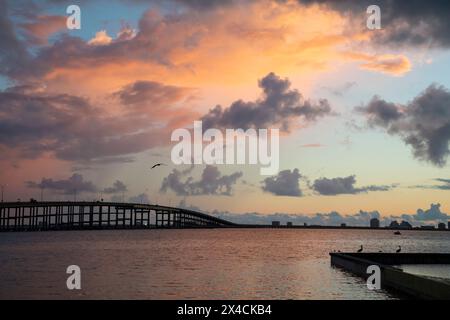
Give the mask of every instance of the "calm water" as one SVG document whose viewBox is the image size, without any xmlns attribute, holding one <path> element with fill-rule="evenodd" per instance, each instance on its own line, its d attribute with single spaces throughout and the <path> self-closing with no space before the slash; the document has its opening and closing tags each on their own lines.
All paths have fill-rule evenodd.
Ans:
<svg viewBox="0 0 450 320">
<path fill-rule="evenodd" d="M 450 252 L 450 232 L 422 232 L 404 231 L 401 236 L 392 235 L 392 231 L 348 230 L 286 230 L 219 229 L 213 230 L 79 231 L 62 232 L 0 233 L 0 298 L 63 298 L 186 299 L 393 299 L 397 297 L 383 291 L 368 291 L 364 281 L 338 269 L 331 267 L 328 253 L 333 250 L 354 251 L 363 243 L 365 251 L 395 251 L 398 245 L 402 246 L 404 252 Z M 66 289 L 66 267 L 73 264 L 80 265 L 82 272 L 82 291 L 70 291 Z"/>
<path fill-rule="evenodd" d="M 418 265 L 413 265 L 401 265 L 397 266 L 405 272 L 413 274 L 431 277 L 437 277 L 442 279 L 446 279 L 450 280 L 450 265 L 444 265 L 438 264 L 428 265 L 424 264 Z"/>
</svg>

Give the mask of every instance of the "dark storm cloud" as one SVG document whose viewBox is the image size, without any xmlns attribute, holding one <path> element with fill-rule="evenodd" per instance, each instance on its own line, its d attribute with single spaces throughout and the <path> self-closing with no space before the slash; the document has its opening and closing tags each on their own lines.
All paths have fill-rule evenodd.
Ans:
<svg viewBox="0 0 450 320">
<path fill-rule="evenodd" d="M 116 180 L 113 185 L 113 186 L 105 188 L 103 191 L 103 192 L 108 194 L 121 193 L 128 191 L 128 189 L 126 185 L 121 181 L 120 180 Z"/>
<path fill-rule="evenodd" d="M 298 0 L 299 3 L 307 5 L 316 4 L 322 5 L 342 13 L 351 14 L 353 18 L 360 19 L 365 27 L 366 9 L 371 5 L 378 5 L 381 9 L 382 27 L 385 32 L 381 32 L 375 35 L 375 41 L 382 43 L 388 43 L 396 46 L 401 45 L 417 46 L 418 45 L 426 45 L 448 47 L 450 46 L 450 35 L 448 31 L 450 28 L 450 1 L 444 0 L 435 0 L 431 1 L 415 0 L 404 1 L 392 0 L 361 0 L 357 1 L 351 0 Z"/>
<path fill-rule="evenodd" d="M 356 182 L 356 178 L 353 174 L 352 176 L 345 177 L 331 178 L 332 179 L 324 178 L 316 179 L 312 185 L 312 189 L 321 195 L 329 195 L 331 196 L 343 194 L 353 194 L 364 193 L 372 191 L 389 191 L 393 186 L 378 186 L 374 185 L 362 187 L 359 188 L 355 187 Z"/>
<path fill-rule="evenodd" d="M 450 129 L 450 92 L 442 86 L 432 85 L 406 105 L 395 104 L 387 102 L 378 97 L 373 98 L 367 105 L 357 108 L 357 110 L 367 116 L 368 123 L 372 126 L 384 128 L 389 134 L 400 136 L 406 144 L 412 147 L 414 156 L 419 159 L 429 161 L 434 165 L 442 167 L 446 164 L 449 153 Z"/>
<path fill-rule="evenodd" d="M 191 170 L 182 171 L 175 169 L 166 177 L 164 178 L 160 189 L 162 192 L 166 192 L 170 190 L 174 191 L 178 196 L 197 195 L 225 195 L 229 196 L 232 195 L 232 187 L 236 184 L 238 179 L 243 176 L 242 172 L 236 172 L 230 175 L 221 175 L 221 174 L 217 167 L 209 165 L 204 169 L 200 180 L 195 181 L 192 176 L 186 177 Z"/>
<path fill-rule="evenodd" d="M 227 109 L 223 109 L 220 105 L 209 111 L 202 119 L 204 128 L 240 128 L 244 129 L 253 128 L 269 128 L 278 127 L 285 131 L 289 131 L 292 120 L 296 118 L 301 118 L 306 122 L 311 122 L 332 113 L 328 101 L 324 99 L 320 100 L 316 103 L 304 99 L 302 95 L 296 90 L 290 88 L 291 84 L 288 79 L 282 79 L 274 73 L 270 73 L 259 81 L 259 86 L 263 91 L 263 97 L 253 102 L 245 102 L 242 100 L 235 101 Z"/>
<path fill-rule="evenodd" d="M 288 170 L 280 171 L 277 176 L 269 177 L 264 179 L 263 183 L 262 190 L 269 192 L 278 196 L 288 196 L 297 197 L 302 196 L 302 192 L 300 188 L 299 181 L 301 175 L 298 169 Z"/>
<path fill-rule="evenodd" d="M 44 178 L 39 182 L 28 181 L 26 184 L 29 188 L 40 188 L 44 189 L 51 190 L 64 194 L 71 194 L 85 192 L 96 192 L 97 188 L 93 183 L 89 181 L 85 181 L 82 175 L 78 174 L 74 174 L 67 179 L 61 180 L 54 180 L 50 178 Z"/>
<path fill-rule="evenodd" d="M 0 145 L 19 150 L 22 156 L 28 158 L 36 157 L 46 152 L 53 152 L 58 158 L 66 160 L 87 161 L 105 159 L 121 159 L 121 156 L 140 152 L 151 148 L 162 143 L 161 135 L 169 137 L 170 128 L 160 128 L 156 129 L 152 126 L 153 120 L 144 114 L 137 113 L 118 118 L 103 113 L 97 108 L 91 105 L 87 99 L 65 94 L 46 94 L 33 91 L 33 85 L 19 88 L 10 88 L 0 93 Z"/>
</svg>

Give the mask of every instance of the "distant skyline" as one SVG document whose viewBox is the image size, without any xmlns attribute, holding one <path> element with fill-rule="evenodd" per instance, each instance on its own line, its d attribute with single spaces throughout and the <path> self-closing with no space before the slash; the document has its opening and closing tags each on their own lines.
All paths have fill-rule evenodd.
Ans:
<svg viewBox="0 0 450 320">
<path fill-rule="evenodd" d="M 383 221 L 397 217 L 415 224 L 450 220 L 450 200 L 449 142 L 450 138 L 450 5 L 449 1 L 350 1 L 304 0 L 218 1 L 160 0 L 72 1 L 81 8 L 81 30 L 68 30 L 66 26 L 66 1 L 16 1 L 0 0 L 0 180 L 6 201 L 19 199 L 72 200 L 75 192 L 80 200 L 98 199 L 180 205 L 223 214 L 249 213 L 295 215 L 306 220 L 331 222 L 352 221 L 364 223 L 374 215 Z M 280 170 L 275 176 L 262 176 L 257 165 L 212 165 L 176 166 L 171 161 L 171 134 L 175 129 L 188 128 L 199 119 L 217 128 L 280 128 Z M 368 30 L 366 8 L 373 3 L 381 7 L 382 30 Z M 168 164 L 150 170 L 155 163 Z"/>
</svg>

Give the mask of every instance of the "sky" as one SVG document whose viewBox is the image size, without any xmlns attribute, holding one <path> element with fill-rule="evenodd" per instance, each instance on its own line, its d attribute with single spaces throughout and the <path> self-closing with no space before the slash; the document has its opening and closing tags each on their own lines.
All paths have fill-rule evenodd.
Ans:
<svg viewBox="0 0 450 320">
<path fill-rule="evenodd" d="M 450 134 L 450 2 L 442 0 L 428 2 L 417 0 L 407 1 L 247 0 L 167 0 L 65 1 L 61 0 L 15 1 L 0 0 L 0 180 L 6 202 L 19 199 L 72 200 L 76 196 L 78 200 L 102 199 L 117 201 L 145 202 L 188 207 L 229 217 L 246 213 L 246 217 L 280 214 L 296 221 L 334 223 L 345 221 L 364 224 L 373 216 L 386 220 L 403 218 L 417 225 L 449 220 L 450 171 L 448 162 Z M 180 128 L 192 129 L 193 123 L 200 120 L 217 129 L 280 129 L 279 171 L 271 176 L 261 175 L 259 164 L 228 165 L 218 164 L 175 165 L 171 158 L 171 133 Z M 68 29 L 66 8 L 71 4 L 79 5 L 81 29 Z M 381 29 L 367 28 L 368 5 L 379 5 L 381 17 Z M 165 165 L 150 169 L 157 162 Z"/>
</svg>

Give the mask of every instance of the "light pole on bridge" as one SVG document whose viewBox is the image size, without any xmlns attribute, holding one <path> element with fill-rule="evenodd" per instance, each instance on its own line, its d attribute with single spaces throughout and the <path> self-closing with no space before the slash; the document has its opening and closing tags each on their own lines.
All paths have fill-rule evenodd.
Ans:
<svg viewBox="0 0 450 320">
<path fill-rule="evenodd" d="M 4 202 L 4 189 L 6 188 L 7 184 L 3 184 L 0 186 L 1 188 L 1 202 Z"/>
</svg>

